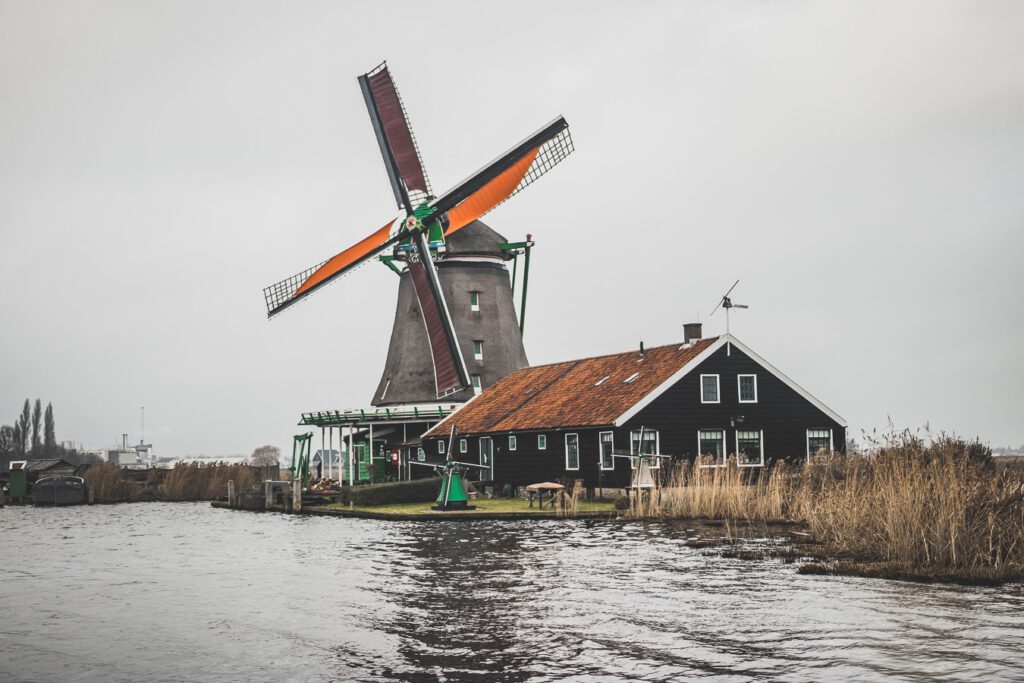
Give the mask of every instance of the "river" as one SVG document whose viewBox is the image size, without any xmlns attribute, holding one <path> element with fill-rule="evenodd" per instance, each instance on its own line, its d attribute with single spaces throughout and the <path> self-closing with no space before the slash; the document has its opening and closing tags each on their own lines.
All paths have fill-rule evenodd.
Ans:
<svg viewBox="0 0 1024 683">
<path fill-rule="evenodd" d="M 478 681 L 881 680 L 1024 680 L 1024 587 L 974 588 L 804 575 L 782 561 L 726 559 L 684 546 L 685 529 L 662 523 L 616 523 L 580 521 L 410 523 L 252 513 L 214 509 L 207 504 L 138 504 L 53 509 L 20 507 L 0 508 L 0 681 L 318 681 L 339 680 Z"/>
</svg>

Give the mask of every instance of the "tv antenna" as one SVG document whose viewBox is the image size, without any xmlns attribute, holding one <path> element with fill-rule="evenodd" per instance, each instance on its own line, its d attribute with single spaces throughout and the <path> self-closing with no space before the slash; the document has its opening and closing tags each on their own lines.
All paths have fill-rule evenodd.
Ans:
<svg viewBox="0 0 1024 683">
<path fill-rule="evenodd" d="M 739 278 L 736 281 L 723 296 L 711 313 L 709 315 L 709 319 L 720 308 L 725 309 L 726 321 L 726 333 L 730 334 L 730 309 L 734 308 L 743 309 L 748 309 L 749 305 L 740 304 L 736 304 L 732 302 L 730 295 L 739 282 Z"/>
</svg>

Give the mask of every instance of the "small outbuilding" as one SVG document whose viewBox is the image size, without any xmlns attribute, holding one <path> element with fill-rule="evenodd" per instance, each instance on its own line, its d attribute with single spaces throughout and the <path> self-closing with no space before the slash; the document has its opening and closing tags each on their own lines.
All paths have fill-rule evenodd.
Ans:
<svg viewBox="0 0 1024 683">
<path fill-rule="evenodd" d="M 629 487 L 635 461 L 612 454 L 661 454 L 697 462 L 704 467 L 722 467 L 731 462 L 743 468 L 763 468 L 775 460 L 804 461 L 817 451 L 845 451 L 847 421 L 731 334 L 701 340 L 699 325 L 688 325 L 685 343 L 526 368 L 509 374 L 424 434 L 423 444 L 429 459 L 441 459 L 451 447 L 455 458 L 484 466 L 480 479 L 502 485 L 524 486 L 540 481 L 582 480 L 586 487 Z M 447 443 L 453 426 L 456 433 L 454 443 Z M 654 467 L 670 460 L 654 459 Z"/>
</svg>

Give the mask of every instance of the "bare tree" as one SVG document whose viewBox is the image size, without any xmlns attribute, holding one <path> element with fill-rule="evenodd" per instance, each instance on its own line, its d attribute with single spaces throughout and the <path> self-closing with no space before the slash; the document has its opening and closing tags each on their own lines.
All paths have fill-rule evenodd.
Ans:
<svg viewBox="0 0 1024 683">
<path fill-rule="evenodd" d="M 250 464 L 258 466 L 269 466 L 279 464 L 280 450 L 277 446 L 265 445 L 255 449 L 250 458 Z"/>
<path fill-rule="evenodd" d="M 31 416 L 31 424 L 32 428 L 31 435 L 31 450 L 34 455 L 40 451 L 42 444 L 42 411 L 41 400 L 37 398 L 34 405 Z"/>
<path fill-rule="evenodd" d="M 48 403 L 44 415 L 44 449 L 48 455 L 56 453 L 57 447 L 54 418 L 53 414 L 52 403 Z"/>
<path fill-rule="evenodd" d="M 26 398 L 21 414 L 16 425 L 19 429 L 18 450 L 19 455 L 24 456 L 28 451 L 28 446 L 30 433 L 31 415 L 31 409 L 30 400 Z"/>
</svg>

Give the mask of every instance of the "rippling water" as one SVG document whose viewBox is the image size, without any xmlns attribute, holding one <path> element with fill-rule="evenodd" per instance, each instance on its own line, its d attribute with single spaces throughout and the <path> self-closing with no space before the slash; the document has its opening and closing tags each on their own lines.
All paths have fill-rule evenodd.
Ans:
<svg viewBox="0 0 1024 683">
<path fill-rule="evenodd" d="M 411 680 L 543 681 L 548 680 L 913 680 L 954 679 L 987 681 L 1024 679 L 1024 588 L 966 588 L 802 575 L 778 560 L 752 561 L 711 557 L 683 545 L 685 530 L 664 524 L 613 524 L 581 521 L 402 523 L 248 513 L 213 509 L 206 504 L 151 504 L 78 508 L 0 508 L 0 677 L 2 681 Z"/>
</svg>

